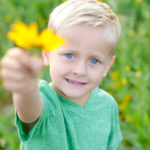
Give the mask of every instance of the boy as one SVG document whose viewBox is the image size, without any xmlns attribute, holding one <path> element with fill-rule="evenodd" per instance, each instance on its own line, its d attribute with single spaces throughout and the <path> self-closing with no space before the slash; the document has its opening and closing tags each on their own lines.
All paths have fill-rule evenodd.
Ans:
<svg viewBox="0 0 150 150">
<path fill-rule="evenodd" d="M 13 96 L 13 101 L 16 111 L 16 123 L 19 133 L 21 141 L 21 150 L 104 150 L 116 150 L 122 139 L 118 118 L 118 108 L 114 99 L 106 92 L 98 87 L 102 79 L 107 73 L 115 59 L 115 50 L 120 34 L 120 23 L 115 15 L 106 4 L 98 2 L 95 0 L 70 0 L 57 7 L 51 14 L 48 27 L 61 36 L 66 40 L 68 44 L 61 47 L 57 50 L 48 53 L 43 51 L 44 64 L 50 66 L 50 74 L 52 82 L 49 84 L 45 81 L 40 81 L 38 87 L 38 75 L 43 66 L 43 65 L 39 60 L 35 60 L 19 48 L 13 48 L 8 51 L 2 62 L 2 72 L 3 82 L 6 89 L 12 92 Z"/>
</svg>

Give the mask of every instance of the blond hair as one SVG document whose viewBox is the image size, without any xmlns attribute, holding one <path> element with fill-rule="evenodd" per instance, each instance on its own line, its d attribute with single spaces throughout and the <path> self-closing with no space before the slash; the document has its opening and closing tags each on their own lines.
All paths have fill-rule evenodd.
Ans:
<svg viewBox="0 0 150 150">
<path fill-rule="evenodd" d="M 56 33 L 63 28 L 65 28 L 77 25 L 84 24 L 93 27 L 102 27 L 107 30 L 105 30 L 106 39 L 111 43 L 113 44 L 113 53 L 115 52 L 116 46 L 118 42 L 120 36 L 121 28 L 119 21 L 116 15 L 115 15 L 107 4 L 100 2 L 99 2 L 96 0 L 70 0 L 63 3 L 54 9 L 50 16 L 49 22 L 48 24 L 48 28 L 50 28 Z"/>
</svg>

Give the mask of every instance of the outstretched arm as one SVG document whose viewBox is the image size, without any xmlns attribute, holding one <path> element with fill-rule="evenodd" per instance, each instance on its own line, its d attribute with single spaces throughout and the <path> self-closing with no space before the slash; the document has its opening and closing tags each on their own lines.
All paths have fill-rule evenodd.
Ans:
<svg viewBox="0 0 150 150">
<path fill-rule="evenodd" d="M 4 88 L 12 92 L 13 100 L 14 105 L 17 112 L 18 116 L 22 122 L 29 124 L 34 122 L 39 118 L 41 114 L 43 109 L 43 105 L 40 96 L 37 84 L 38 80 L 38 76 L 43 67 L 43 65 L 42 61 L 36 59 L 36 60 L 30 56 L 20 48 L 13 48 L 9 50 L 8 51 L 2 60 L 1 65 L 2 69 L 1 70 L 1 74 L 3 81 Z"/>
</svg>

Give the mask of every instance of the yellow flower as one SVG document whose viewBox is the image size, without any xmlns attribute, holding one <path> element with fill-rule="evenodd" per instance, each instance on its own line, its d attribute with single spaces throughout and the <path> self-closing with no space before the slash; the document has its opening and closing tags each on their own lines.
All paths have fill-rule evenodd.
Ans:
<svg viewBox="0 0 150 150">
<path fill-rule="evenodd" d="M 129 34 L 131 37 L 135 35 L 135 34 L 134 30 L 130 30 L 129 33 Z"/>
<path fill-rule="evenodd" d="M 125 118 L 127 121 L 131 120 L 131 117 L 128 113 L 127 115 L 126 113 Z"/>
<path fill-rule="evenodd" d="M 126 109 L 129 103 L 129 99 L 130 101 L 132 96 L 130 95 L 132 94 L 127 94 L 123 97 L 123 101 L 119 106 L 120 110 L 122 111 Z"/>
<path fill-rule="evenodd" d="M 142 0 L 136 0 L 137 4 L 138 3 L 142 2 Z"/>
<path fill-rule="evenodd" d="M 128 80 L 127 82 L 127 79 L 123 78 L 122 80 L 122 84 L 125 84 L 123 85 L 127 84 Z"/>
<path fill-rule="evenodd" d="M 141 72 L 139 71 L 137 71 L 136 74 L 137 77 L 140 77 L 141 76 Z"/>
<path fill-rule="evenodd" d="M 131 94 L 127 94 L 125 95 L 123 100 L 126 101 L 127 99 L 127 101 L 131 100 L 132 95 Z"/>
<path fill-rule="evenodd" d="M 121 82 L 118 81 L 114 83 L 114 86 L 117 88 L 121 88 Z"/>
<path fill-rule="evenodd" d="M 35 46 L 37 46 L 38 42 L 36 42 L 36 40 L 39 35 L 38 36 L 38 31 L 36 23 L 32 22 L 34 23 L 31 23 L 29 27 L 22 23 L 23 22 L 19 22 L 17 23 L 16 23 L 12 25 L 12 29 L 8 34 L 8 38 L 16 43 L 16 45 L 17 45 L 25 49 L 30 49 L 32 45 Z"/>
<path fill-rule="evenodd" d="M 130 66 L 126 65 L 128 66 L 125 66 L 125 71 L 127 71 L 127 72 L 131 70 Z"/>
<path fill-rule="evenodd" d="M 150 18 L 150 11 L 146 12 L 146 17 L 149 18 Z"/>
<path fill-rule="evenodd" d="M 42 48 L 46 51 L 48 52 L 52 50 L 58 49 L 61 45 L 65 44 L 65 41 L 59 36 L 55 34 L 54 33 L 53 31 L 49 29 L 46 29 L 42 31 L 40 35 L 40 40 L 42 44 Z"/>
<path fill-rule="evenodd" d="M 65 40 L 64 40 L 59 36 L 53 33 L 53 31 L 49 29 L 46 29 L 41 32 L 41 34 L 39 34 L 37 24 L 34 22 L 33 22 L 28 26 L 21 22 L 18 22 L 12 25 L 12 29 L 9 33 L 8 31 L 8 38 L 16 43 L 16 45 L 25 49 L 29 49 L 33 47 L 41 48 L 42 49 L 48 52 L 59 48 L 61 45 L 66 44 Z"/>
<path fill-rule="evenodd" d="M 118 79 L 118 78 L 120 75 L 119 71 L 114 71 L 111 75 L 111 79 L 114 80 Z"/>
<path fill-rule="evenodd" d="M 121 111 L 124 111 L 126 109 L 127 105 L 127 104 L 128 103 L 124 102 L 120 104 L 119 107 Z"/>
</svg>

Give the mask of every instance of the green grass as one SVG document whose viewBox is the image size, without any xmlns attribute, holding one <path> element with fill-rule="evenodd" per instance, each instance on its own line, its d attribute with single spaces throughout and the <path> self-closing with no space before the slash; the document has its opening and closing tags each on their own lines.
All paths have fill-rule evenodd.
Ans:
<svg viewBox="0 0 150 150">
<path fill-rule="evenodd" d="M 14 110 L 12 105 L 9 105 L 3 109 L 3 113 L 1 108 L 0 119 L 0 150 L 18 150 L 19 148 L 19 139 L 17 134 L 17 130 L 15 126 L 14 115 Z"/>
<path fill-rule="evenodd" d="M 101 87 L 110 92 L 114 96 L 117 101 L 119 105 L 121 128 L 123 135 L 124 139 L 120 146 L 120 150 L 150 150 L 150 137 L 149 139 L 150 131 L 150 107 L 150 103 L 149 99 L 150 95 L 150 76 L 149 72 L 150 58 L 149 60 L 150 52 L 149 48 L 150 42 L 150 0 L 127 0 L 123 1 L 119 0 L 105 0 L 106 3 L 110 4 L 111 8 L 116 12 L 119 17 L 122 27 L 122 31 L 121 38 L 118 45 L 116 55 L 116 62 L 112 67 L 106 78 L 102 81 Z M 7 49 L 13 46 L 12 42 L 7 39 L 6 34 L 10 29 L 11 24 L 16 20 L 20 20 L 28 24 L 32 21 L 36 21 L 40 27 L 40 30 L 46 27 L 47 25 L 49 14 L 55 6 L 62 2 L 59 0 L 32 0 L 32 4 L 25 0 L 17 1 L 19 0 L 0 0 L 0 59 L 5 54 Z M 18 149 L 19 143 L 16 129 L 14 126 L 14 113 L 11 111 L 7 111 L 9 112 L 0 115 L 0 149 L 5 150 L 14 150 Z M 10 94 L 3 89 L 1 79 L 0 82 L 0 102 L 2 105 L 6 101 L 10 101 L 11 97 Z M 41 77 L 49 81 L 48 73 L 47 75 L 48 69 L 47 67 Z M 4 145 L 2 148 L 2 144 Z"/>
</svg>

